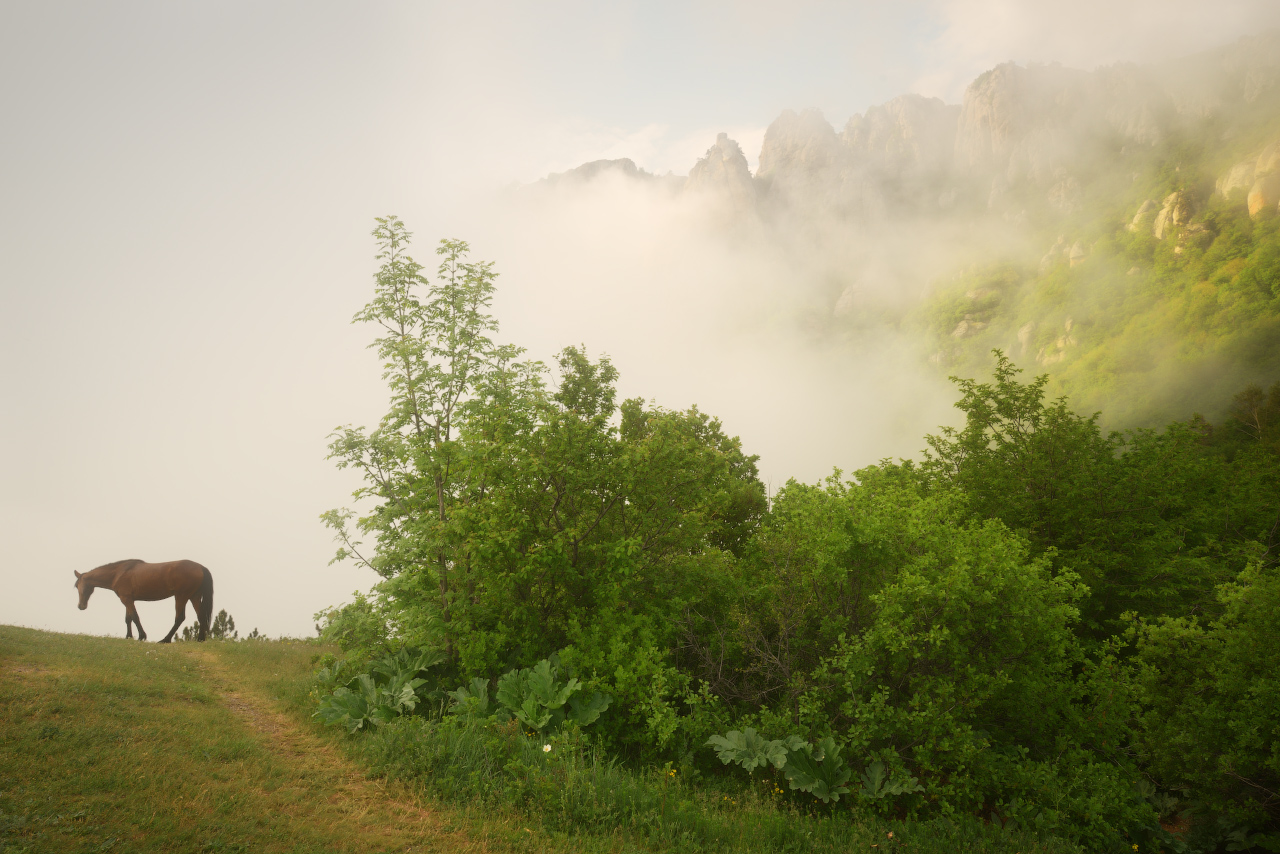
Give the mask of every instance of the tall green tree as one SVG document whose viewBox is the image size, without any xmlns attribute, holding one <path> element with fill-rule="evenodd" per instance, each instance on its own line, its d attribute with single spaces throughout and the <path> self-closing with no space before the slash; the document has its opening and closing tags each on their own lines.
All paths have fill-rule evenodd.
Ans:
<svg viewBox="0 0 1280 854">
<path fill-rule="evenodd" d="M 396 635 L 416 643 L 441 642 L 460 674 L 492 676 L 574 647 L 578 666 L 612 673 L 643 655 L 655 662 L 669 662 L 677 636 L 675 616 L 748 541 L 766 504 L 754 461 L 715 419 L 694 409 L 679 413 L 616 398 L 617 371 L 607 357 L 593 361 L 582 347 L 569 347 L 559 354 L 555 384 L 543 364 L 521 360 L 522 350 L 493 343 L 496 324 L 488 312 L 495 278 L 490 264 L 466 262 L 466 243 L 442 241 L 439 274 L 430 282 L 406 251 L 409 236 L 398 219 L 378 220 L 379 261 L 374 299 L 354 320 L 379 326 L 378 349 L 391 395 L 390 410 L 373 432 L 349 426 L 334 434 L 330 452 L 340 466 L 359 469 L 366 483 L 355 495 L 373 506 L 351 526 L 352 510 L 331 510 L 322 517 L 341 541 L 338 557 L 359 560 L 383 575 L 379 601 L 396 623 Z M 361 545 L 360 536 L 374 537 L 373 549 Z"/>
<path fill-rule="evenodd" d="M 329 454 L 341 468 L 353 467 L 364 475 L 365 485 L 355 492 L 356 499 L 374 499 L 376 505 L 350 529 L 354 510 L 331 510 L 321 517 L 342 542 L 336 560 L 352 557 L 389 579 L 405 575 L 412 577 L 399 585 L 400 592 L 436 590 L 436 604 L 429 610 L 446 624 L 451 618 L 451 582 L 458 563 L 448 532 L 450 517 L 462 495 L 463 472 L 457 443 L 458 431 L 480 388 L 493 384 L 520 354 L 515 348 L 496 346 L 490 336 L 498 327 L 489 312 L 496 276 L 490 263 L 468 261 L 469 245 L 463 241 L 442 239 L 436 251 L 440 261 L 434 283 L 407 251 L 411 235 L 398 217 L 377 218 L 378 261 L 374 298 L 353 318 L 353 322 L 374 324 L 381 334 L 372 342 L 383 362 L 383 376 L 391 395 L 389 411 L 373 431 L 347 426 L 332 435 Z M 377 537 L 373 551 L 362 550 L 361 534 Z"/>
</svg>

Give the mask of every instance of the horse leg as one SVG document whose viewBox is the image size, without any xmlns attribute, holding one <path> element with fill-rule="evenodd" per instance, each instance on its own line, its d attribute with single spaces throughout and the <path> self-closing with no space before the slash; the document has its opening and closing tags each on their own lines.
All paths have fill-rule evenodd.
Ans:
<svg viewBox="0 0 1280 854">
<path fill-rule="evenodd" d="M 147 636 L 143 628 L 139 618 L 133 601 L 131 600 L 126 603 L 127 615 L 127 621 L 131 620 L 138 627 L 138 641 L 145 641 Z"/>
<path fill-rule="evenodd" d="M 195 610 L 197 622 L 197 640 L 202 641 L 206 640 L 208 627 L 207 622 L 201 615 L 205 613 L 204 600 L 204 595 L 199 593 L 191 597 L 190 601 Z"/>
<path fill-rule="evenodd" d="M 175 595 L 175 599 L 176 617 L 175 622 L 169 633 L 159 642 L 162 643 L 170 643 L 172 639 L 179 628 L 185 620 L 185 607 L 187 603 L 186 597 L 179 595 Z"/>
</svg>

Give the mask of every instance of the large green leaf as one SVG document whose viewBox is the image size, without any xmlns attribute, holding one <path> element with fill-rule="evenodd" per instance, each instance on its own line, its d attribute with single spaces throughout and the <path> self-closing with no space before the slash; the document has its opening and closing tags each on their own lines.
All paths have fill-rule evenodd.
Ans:
<svg viewBox="0 0 1280 854">
<path fill-rule="evenodd" d="M 380 704 L 371 707 L 369 714 L 369 719 L 375 724 L 380 725 L 388 723 L 400 715 L 394 706 L 386 704 Z"/>
<path fill-rule="evenodd" d="M 417 691 L 426 681 L 421 679 L 415 679 L 384 690 L 379 695 L 398 715 L 413 711 L 419 703 L 419 698 Z"/>
<path fill-rule="evenodd" d="M 454 714 L 465 717 L 486 718 L 492 715 L 496 710 L 489 696 L 489 680 L 479 677 L 471 679 L 470 684 L 448 694 L 454 701 L 450 708 Z"/>
<path fill-rule="evenodd" d="M 826 803 L 838 801 L 841 794 L 846 794 L 850 791 L 847 785 L 852 773 L 839 754 L 839 749 L 832 738 L 826 737 L 814 745 L 805 744 L 797 750 L 788 751 L 783 769 L 792 789 L 811 794 Z"/>
<path fill-rule="evenodd" d="M 558 669 L 550 660 L 543 660 L 531 668 L 513 670 L 499 678 L 496 695 L 498 702 L 527 727 L 540 731 L 556 729 L 567 719 L 572 719 L 583 727 L 595 721 L 608 706 L 611 698 L 597 693 L 585 702 L 575 696 L 584 686 L 574 677 L 565 682 L 559 682 Z"/>
<path fill-rule="evenodd" d="M 497 684 L 496 698 L 504 707 L 513 712 L 521 707 L 528 692 L 525 685 L 527 678 L 528 669 L 515 669 L 499 677 Z"/>
<path fill-rule="evenodd" d="M 561 708 L 575 692 L 582 688 L 577 678 L 571 678 L 566 684 L 558 684 L 556 680 L 556 670 L 549 660 L 543 660 L 529 670 L 525 682 L 528 692 L 546 709 L 552 710 Z"/>
<path fill-rule="evenodd" d="M 370 706 L 366 697 L 345 687 L 339 687 L 333 694 L 322 699 L 315 714 L 319 718 L 327 725 L 344 725 L 351 733 L 357 731 L 369 720 Z"/>
<path fill-rule="evenodd" d="M 520 708 L 514 710 L 514 716 L 531 729 L 540 731 L 547 727 L 553 720 L 553 712 L 541 705 L 535 697 L 530 696 L 526 698 Z"/>
<path fill-rule="evenodd" d="M 873 800 L 904 794 L 909 794 L 925 790 L 915 777 L 893 777 L 882 761 L 877 759 L 867 765 L 861 776 L 862 784 L 862 794 Z"/>
<path fill-rule="evenodd" d="M 402 684 L 418 676 L 444 660 L 443 653 L 437 650 L 425 650 L 405 647 L 393 654 L 378 659 L 370 665 L 371 672 L 377 677 L 382 677 L 378 681 L 387 684 Z"/>
<path fill-rule="evenodd" d="M 345 725 L 351 733 L 363 728 L 367 723 L 382 724 L 415 710 L 424 698 L 423 689 L 429 682 L 419 675 L 442 660 L 438 652 L 403 649 L 394 654 L 386 656 L 371 663 L 368 672 L 356 674 L 347 683 L 320 701 L 316 716 L 329 725 Z M 339 663 L 319 674 L 322 679 L 332 680 L 342 670 Z"/>
<path fill-rule="evenodd" d="M 742 731 L 732 730 L 725 736 L 712 736 L 706 744 L 716 749 L 718 756 L 724 764 L 738 764 L 750 773 L 757 767 L 769 765 L 781 769 L 786 764 L 789 750 L 799 749 L 805 743 L 795 735 L 791 736 L 784 740 L 766 740 L 752 728 L 746 728 Z"/>
<path fill-rule="evenodd" d="M 353 678 L 348 684 L 348 688 L 360 695 L 370 704 L 376 704 L 378 700 L 379 690 L 376 680 L 370 674 L 362 673 Z"/>
<path fill-rule="evenodd" d="M 574 722 L 580 727 L 585 727 L 595 722 L 603 712 L 608 709 L 613 699 L 611 695 L 594 691 L 590 698 L 584 699 L 581 694 L 571 697 L 568 702 L 569 710 L 566 715 L 567 719 Z"/>
</svg>

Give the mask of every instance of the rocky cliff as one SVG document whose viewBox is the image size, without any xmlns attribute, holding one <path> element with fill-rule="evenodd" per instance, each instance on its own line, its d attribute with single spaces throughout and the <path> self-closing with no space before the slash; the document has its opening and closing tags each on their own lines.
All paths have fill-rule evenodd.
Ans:
<svg viewBox="0 0 1280 854">
<path fill-rule="evenodd" d="M 838 201 L 841 195 L 841 176 L 847 153 L 834 129 L 818 110 L 806 110 L 799 113 L 787 110 L 769 126 L 764 137 L 756 179 L 760 182 L 764 197 L 772 197 L 780 201 L 824 208 Z"/>
<path fill-rule="evenodd" d="M 818 110 L 785 111 L 767 128 L 755 176 L 751 176 L 738 144 L 723 134 L 692 170 L 687 182 L 666 178 L 672 190 L 721 193 L 733 206 L 865 219 L 929 216 L 948 211 L 990 211 L 1012 215 L 1066 216 L 1079 211 L 1092 184 L 1116 179 L 1118 169 L 1129 168 L 1134 158 L 1211 124 L 1227 150 L 1233 138 L 1259 126 L 1259 116 L 1280 115 L 1280 53 L 1273 50 L 1277 34 L 1265 34 L 1179 61 L 1147 66 L 1122 64 L 1086 72 L 1055 65 L 1002 64 L 979 76 L 967 89 L 960 106 L 909 93 L 852 117 L 839 133 Z M 1253 210 L 1280 206 L 1280 154 L 1267 161 L 1261 146 L 1223 173 L 1216 188 L 1220 194 L 1242 193 Z M 549 179 L 559 183 L 619 175 L 642 181 L 660 180 L 626 160 L 593 162 Z"/>
<path fill-rule="evenodd" d="M 690 192 L 705 193 L 724 198 L 734 208 L 745 209 L 751 207 L 756 202 L 756 190 L 746 157 L 738 143 L 728 138 L 727 134 L 719 133 L 715 143 L 691 170 L 684 188 Z"/>
</svg>

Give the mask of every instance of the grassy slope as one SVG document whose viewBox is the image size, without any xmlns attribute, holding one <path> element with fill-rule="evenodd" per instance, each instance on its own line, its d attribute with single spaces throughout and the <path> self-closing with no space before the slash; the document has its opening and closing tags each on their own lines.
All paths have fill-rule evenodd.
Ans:
<svg viewBox="0 0 1280 854">
<path fill-rule="evenodd" d="M 475 816 L 457 809 L 428 808 L 403 788 L 369 779 L 347 758 L 337 739 L 309 722 L 306 715 L 310 662 L 318 647 L 300 643 L 225 643 L 159 645 L 0 626 L 0 852 L 176 851 L 333 852 L 511 850 L 557 850 L 555 839 L 525 831 L 509 818 Z"/>
<path fill-rule="evenodd" d="M 169 646 L 0 626 L 0 852 L 190 852 L 213 851 L 293 852 L 566 851 L 706 850 L 705 844 L 600 827 L 570 833 L 550 831 L 536 818 L 496 805 L 446 805 L 421 798 L 430 781 L 404 785 L 370 778 L 353 757 L 369 754 L 370 742 L 321 728 L 310 719 L 311 661 L 320 648 L 304 642 L 179 643 Z M 813 850 L 823 823 L 802 818 L 794 833 L 763 833 L 786 817 L 771 810 L 746 809 L 740 817 L 709 815 L 717 850 Z M 895 838 L 870 825 L 827 828 L 844 841 L 830 850 L 955 850 L 948 832 L 899 826 Z M 965 836 L 968 850 L 1049 850 L 996 833 L 981 841 Z M 644 787 L 620 771 L 608 786 Z"/>
</svg>

